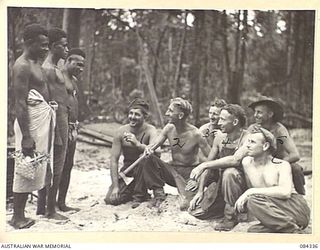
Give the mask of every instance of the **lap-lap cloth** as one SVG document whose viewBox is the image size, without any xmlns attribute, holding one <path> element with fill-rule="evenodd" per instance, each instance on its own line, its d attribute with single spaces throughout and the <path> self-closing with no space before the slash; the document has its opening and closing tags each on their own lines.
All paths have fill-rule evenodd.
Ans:
<svg viewBox="0 0 320 250">
<path fill-rule="evenodd" d="M 28 94 L 28 98 L 27 102 L 28 106 L 29 125 L 30 135 L 35 142 L 36 148 L 34 150 L 42 154 L 50 154 L 50 167 L 52 170 L 53 164 L 53 144 L 55 121 L 55 113 L 54 108 L 47 103 L 39 92 L 33 89 L 31 89 Z M 28 179 L 18 174 L 14 173 L 13 192 L 20 193 L 32 192 L 38 190 L 42 189 L 45 185 L 45 180 L 47 169 L 48 161 L 43 161 L 36 170 L 34 179 Z M 17 151 L 21 149 L 22 133 L 19 124 L 16 119 L 14 124 L 15 140 L 15 146 Z"/>
</svg>

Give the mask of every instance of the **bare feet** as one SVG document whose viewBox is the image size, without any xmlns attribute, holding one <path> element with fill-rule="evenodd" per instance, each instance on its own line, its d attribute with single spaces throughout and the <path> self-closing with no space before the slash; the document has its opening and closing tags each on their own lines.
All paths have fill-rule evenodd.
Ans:
<svg viewBox="0 0 320 250">
<path fill-rule="evenodd" d="M 64 204 L 65 205 L 58 205 L 59 210 L 63 212 L 67 212 L 72 211 L 79 212 L 80 210 L 81 209 L 77 208 L 70 207 Z"/>
<path fill-rule="evenodd" d="M 31 226 L 35 224 L 35 220 L 34 220 L 30 218 L 25 218 L 21 220 L 16 219 L 13 217 L 8 223 L 13 227 L 16 229 L 23 229 L 30 228 Z"/>
<path fill-rule="evenodd" d="M 68 217 L 67 217 L 56 212 L 52 213 L 48 213 L 46 214 L 46 218 L 56 220 L 68 220 Z"/>
</svg>

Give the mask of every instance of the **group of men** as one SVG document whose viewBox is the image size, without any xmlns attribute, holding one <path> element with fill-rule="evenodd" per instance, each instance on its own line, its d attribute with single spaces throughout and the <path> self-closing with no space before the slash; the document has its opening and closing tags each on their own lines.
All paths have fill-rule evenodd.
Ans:
<svg viewBox="0 0 320 250">
<path fill-rule="evenodd" d="M 25 27 L 23 34 L 24 47 L 22 55 L 16 60 L 13 69 L 13 81 L 15 97 L 16 119 L 14 127 L 16 150 L 20 150 L 25 158 L 30 157 L 31 159 L 38 155 L 49 155 L 49 161 L 43 161 L 38 165 L 33 178 L 29 178 L 15 170 L 13 186 L 14 204 L 14 212 L 10 223 L 15 229 L 30 228 L 36 221 L 26 217 L 24 212 L 28 194 L 34 191 L 38 191 L 37 207 L 36 214 L 55 220 L 67 220 L 68 218 L 56 211 L 56 207 L 63 212 L 73 210 L 78 211 L 79 209 L 66 206 L 66 200 L 75 150 L 78 121 L 78 94 L 77 79 L 83 70 L 85 59 L 85 54 L 80 48 L 68 49 L 67 34 L 62 29 L 54 28 L 47 30 L 39 24 L 30 24 Z"/>
<path fill-rule="evenodd" d="M 192 215 L 200 219 L 224 217 L 222 221 L 214 229 L 219 231 L 231 231 L 239 222 L 239 214 L 246 212 L 257 219 L 260 223 L 249 227 L 248 232 L 298 233 L 308 225 L 310 217 L 310 210 L 303 196 L 305 193 L 303 168 L 296 163 L 299 159 L 299 153 L 293 141 L 284 125 L 280 123 L 283 116 L 283 108 L 277 101 L 268 97 L 263 97 L 248 106 L 254 111 L 255 123 L 246 128 L 246 113 L 240 105 L 227 103 L 219 98 L 209 109 L 209 122 L 198 129 L 186 120 L 192 111 L 192 106 L 187 100 L 178 97 L 172 99 L 166 113 L 168 122 L 157 136 L 156 128 L 144 121 L 148 117 L 149 106 L 143 99 L 136 99 L 129 104 L 128 124 L 119 128 L 115 135 L 112 147 L 111 166 L 111 175 L 112 183 L 104 200 L 107 205 L 118 205 L 132 200 L 132 208 L 136 208 L 143 202 L 151 199 L 149 207 L 159 208 L 166 197 L 164 190 L 165 183 L 176 188 L 179 194 L 179 205 L 181 210 L 187 210 Z M 172 161 L 166 162 L 160 159 L 159 147 L 168 139 L 170 145 Z M 122 153 L 124 160 L 124 166 L 119 170 L 119 158 Z M 152 190 L 153 198 L 149 194 L 148 190 Z M 130 182 L 127 177 L 133 177 Z"/>
<path fill-rule="evenodd" d="M 228 104 L 223 100 L 216 100 L 209 110 L 210 121 L 199 129 L 188 122 L 188 118 L 192 111 L 192 105 L 186 100 L 180 97 L 172 99 L 166 113 L 168 122 L 158 135 L 157 128 L 145 122 L 149 112 L 149 105 L 145 100 L 137 98 L 129 104 L 128 123 L 117 130 L 114 136 L 111 159 L 111 175 L 112 183 L 105 198 L 106 204 L 118 205 L 132 200 L 132 208 L 138 207 L 141 203 L 151 199 L 150 206 L 159 208 L 166 197 L 163 185 L 168 184 L 177 188 L 179 195 L 179 205 L 181 210 L 188 210 L 190 214 L 198 218 L 223 217 L 223 221 L 214 228 L 220 231 L 229 231 L 238 224 L 238 213 L 247 211 L 261 222 L 248 228 L 250 232 L 271 232 L 294 233 L 306 227 L 309 221 L 310 211 L 304 197 L 304 177 L 302 169 L 297 163 L 299 159 L 299 153 L 287 130 L 280 122 L 283 115 L 283 110 L 280 104 L 270 98 L 264 98 L 251 104 L 256 122 L 246 129 L 246 115 L 244 109 L 236 104 Z M 13 76 L 17 118 L 15 122 L 16 149 L 21 151 L 25 157 L 32 157 L 39 153 L 50 155 L 52 161 L 43 163 L 36 171 L 35 178 L 31 179 L 15 172 L 13 185 L 14 199 L 14 213 L 10 223 L 16 229 L 28 228 L 36 222 L 32 219 L 25 217 L 24 211 L 29 192 L 38 191 L 37 214 L 56 220 L 67 220 L 66 216 L 57 212 L 56 207 L 61 211 L 80 210 L 66 205 L 66 199 L 75 150 L 78 121 L 78 97 L 77 78 L 84 69 L 85 53 L 79 48 L 68 50 L 67 34 L 62 29 L 54 28 L 48 31 L 38 24 L 27 25 L 23 34 L 24 44 L 23 54 L 16 60 L 13 69 Z M 170 145 L 172 161 L 164 162 L 160 157 L 160 148 L 167 139 Z M 124 158 L 123 167 L 119 170 L 119 159 L 122 154 Z M 153 199 L 147 190 L 152 190 Z M 133 177 L 129 182 L 127 177 Z"/>
</svg>

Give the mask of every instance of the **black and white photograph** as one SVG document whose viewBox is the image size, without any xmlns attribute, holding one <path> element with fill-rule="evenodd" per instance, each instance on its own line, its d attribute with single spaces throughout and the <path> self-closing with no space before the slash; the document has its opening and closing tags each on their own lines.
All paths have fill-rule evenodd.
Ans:
<svg viewBox="0 0 320 250">
<path fill-rule="evenodd" d="M 155 232 L 212 233 L 213 237 L 219 237 L 225 233 L 313 235 L 313 136 L 314 73 L 316 9 L 282 9 L 134 8 L 94 8 L 7 6 L 7 142 L 5 231 L 10 233 L 109 232 Z"/>
</svg>

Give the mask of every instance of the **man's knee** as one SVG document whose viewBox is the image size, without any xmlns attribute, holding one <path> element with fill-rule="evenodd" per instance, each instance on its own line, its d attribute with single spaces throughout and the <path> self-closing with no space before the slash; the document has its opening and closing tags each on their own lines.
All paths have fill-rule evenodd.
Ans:
<svg viewBox="0 0 320 250">
<path fill-rule="evenodd" d="M 233 182 L 238 179 L 243 177 L 241 175 L 239 172 L 236 168 L 228 168 L 224 170 L 222 180 L 223 183 Z"/>
<path fill-rule="evenodd" d="M 247 207 L 248 211 L 249 211 L 254 214 L 257 208 L 261 207 L 261 206 L 266 204 L 266 202 L 267 202 L 265 197 L 261 195 L 249 195 L 247 199 Z"/>
</svg>

